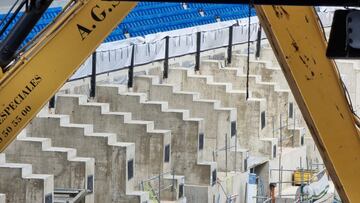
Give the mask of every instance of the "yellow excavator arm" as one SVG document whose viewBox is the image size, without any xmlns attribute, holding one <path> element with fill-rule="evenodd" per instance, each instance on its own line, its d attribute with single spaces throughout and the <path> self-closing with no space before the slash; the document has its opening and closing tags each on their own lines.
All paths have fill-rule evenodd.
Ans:
<svg viewBox="0 0 360 203">
<path fill-rule="evenodd" d="M 325 36 L 316 13 L 313 7 L 275 6 L 256 6 L 257 14 L 262 25 L 263 26 L 285 76 L 297 102 L 304 118 L 321 154 L 327 169 L 341 197 L 343 202 L 360 202 L 359 184 L 360 180 L 360 140 L 359 133 L 354 116 L 350 109 L 335 63 L 326 57 L 326 50 L 327 44 Z"/>
<path fill-rule="evenodd" d="M 132 9 L 136 4 L 136 2 L 125 2 L 117 0 L 77 0 L 70 2 L 63 12 L 57 19 L 54 24 L 47 28 L 33 46 L 20 57 L 11 68 L 11 70 L 5 73 L 0 80 L 0 151 L 4 150 L 18 134 L 40 110 L 46 103 L 67 80 L 106 37 Z"/>
</svg>

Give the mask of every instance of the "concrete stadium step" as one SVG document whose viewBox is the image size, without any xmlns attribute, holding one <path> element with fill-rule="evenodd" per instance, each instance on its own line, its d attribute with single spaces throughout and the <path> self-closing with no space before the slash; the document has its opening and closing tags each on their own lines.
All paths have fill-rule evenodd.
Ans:
<svg viewBox="0 0 360 203">
<path fill-rule="evenodd" d="M 236 108 L 226 108 L 220 107 L 220 101 L 216 100 L 211 100 L 199 99 L 199 94 L 194 92 L 185 92 L 177 90 L 180 87 L 170 84 L 160 84 L 159 77 L 152 75 L 141 75 L 134 78 L 134 91 L 147 93 L 149 100 L 156 101 L 167 101 L 169 108 L 190 110 L 190 116 L 204 119 L 205 123 L 204 159 L 207 161 L 216 161 L 219 172 L 227 170 L 230 171 L 243 170 L 243 163 L 248 150 L 244 149 L 240 149 L 236 139 Z M 225 159 L 226 153 L 228 153 L 230 159 L 239 158 L 240 161 L 228 163 L 227 164 Z M 228 148 L 228 152 L 224 149 Z"/>
<path fill-rule="evenodd" d="M 8 163 L 6 161 L 6 155 L 2 153 L 0 156 L 0 193 L 6 195 L 6 202 L 17 203 L 53 203 L 54 181 L 52 175 L 42 174 L 33 174 L 32 170 L 32 166 L 30 164 Z M 4 196 L 1 197 L 4 198 Z"/>
<path fill-rule="evenodd" d="M 291 119 L 289 119 L 289 98 L 291 94 L 290 90 L 278 90 L 273 82 L 261 82 L 261 76 L 251 75 L 249 78 L 249 88 L 253 96 L 259 98 L 265 98 L 267 102 L 267 115 L 265 119 L 268 126 L 272 126 L 272 133 L 271 137 L 275 136 L 279 138 L 281 130 L 282 135 L 291 139 L 295 146 L 299 146 L 301 137 L 294 137 L 302 135 L 300 134 L 305 129 L 297 126 L 292 127 L 292 125 L 286 128 L 282 128 L 279 124 L 281 119 L 282 124 L 284 125 L 289 123 L 292 124 Z M 212 75 L 215 81 L 222 82 L 230 82 L 234 89 L 241 90 L 246 90 L 246 82 L 247 78 L 246 75 L 240 74 L 238 73 L 240 72 L 238 68 L 221 68 L 221 62 L 217 60 L 203 60 L 201 66 L 201 74 L 208 75 Z"/>
<path fill-rule="evenodd" d="M 264 61 L 253 60 L 251 61 L 250 62 L 250 67 L 249 71 L 251 75 L 256 75 L 261 76 L 261 80 L 267 82 L 276 83 L 276 90 L 290 91 L 290 89 L 287 83 L 287 81 L 281 69 L 278 67 L 269 66 L 269 63 Z M 306 124 L 301 114 L 294 97 L 293 94 L 289 94 L 288 103 L 293 105 L 293 109 L 297 111 L 298 112 L 294 118 L 298 124 L 298 126 L 306 126 Z M 233 55 L 235 63 L 237 68 L 244 69 L 243 71 L 244 73 L 247 66 L 246 64 L 247 56 L 238 54 L 234 54 L 236 55 Z M 292 123 L 290 118 L 288 122 Z"/>
<path fill-rule="evenodd" d="M 270 47 L 262 47 L 260 51 L 261 51 L 260 54 L 259 60 L 268 61 L 269 65 L 272 66 L 279 67 L 279 64 L 275 54 L 272 48 Z"/>
<path fill-rule="evenodd" d="M 76 149 L 70 148 L 51 147 L 51 139 L 47 138 L 26 137 L 26 133 L 25 130 L 18 135 L 17 139 L 8 146 L 4 152 L 6 155 L 7 162 L 16 163 L 22 163 L 31 164 L 33 172 L 39 174 L 54 174 L 54 188 L 75 189 L 79 189 L 84 191 L 86 195 L 85 200 L 86 203 L 94 202 L 94 186 L 93 188 L 94 170 L 95 166 L 93 158 L 78 157 L 77 154 Z"/>
<path fill-rule="evenodd" d="M 171 142 L 172 152 L 171 157 L 173 170 L 175 170 L 175 174 L 184 175 L 186 184 L 185 187 L 188 185 L 192 185 L 205 186 L 210 192 L 215 188 L 212 186 L 213 180 L 212 179 L 214 172 L 216 175 L 216 162 L 208 162 L 202 161 L 204 150 L 203 151 L 204 126 L 203 120 L 199 118 L 191 118 L 188 110 L 181 110 L 169 109 L 166 102 L 148 101 L 145 93 L 136 93 L 126 92 L 127 88 L 121 85 L 102 85 L 97 87 L 97 98 L 99 102 L 103 102 L 110 103 L 110 111 L 130 111 L 135 119 L 148 120 L 153 120 L 155 123 L 155 127 L 161 129 L 167 129 L 171 130 L 172 138 L 172 144 Z M 185 192 L 185 195 L 188 199 L 188 196 Z M 204 202 L 208 201 L 204 198 Z"/>
<path fill-rule="evenodd" d="M 280 67 L 276 66 L 273 66 L 267 61 L 251 59 L 249 65 L 250 65 L 249 72 L 252 75 L 259 75 L 261 76 L 261 80 L 265 82 L 275 82 L 277 86 L 278 89 L 283 89 L 288 90 L 290 89 L 288 85 L 287 81 Z M 246 73 L 247 65 L 247 56 L 242 54 L 234 54 L 233 56 L 232 54 L 233 60 L 233 64 L 232 62 L 231 67 L 241 68 L 240 69 L 244 75 Z"/>
<path fill-rule="evenodd" d="M 56 113 L 70 115 L 71 122 L 82 124 L 93 124 L 94 130 L 96 132 L 116 133 L 118 142 L 131 142 L 135 143 L 136 155 L 135 160 L 135 164 L 139 167 L 139 171 L 142 177 L 137 182 L 138 182 L 145 178 L 161 173 L 167 172 L 171 170 L 171 166 L 170 159 L 165 162 L 165 149 L 167 145 L 171 151 L 171 131 L 167 130 L 160 130 L 154 129 L 154 124 L 152 121 L 132 120 L 132 115 L 128 112 L 110 112 L 108 103 L 87 102 L 87 95 L 57 95 Z"/>
<path fill-rule="evenodd" d="M 336 60 L 337 67 L 349 94 L 351 98 L 354 109 L 356 110 L 360 108 L 360 97 L 357 95 L 360 95 L 357 91 L 358 89 L 359 83 L 357 79 L 360 73 L 359 63 L 356 61 Z M 270 67 L 279 67 L 279 64 L 277 62 L 276 56 L 271 48 L 263 48 L 261 51 L 261 56 L 260 60 L 265 61 L 269 64 L 270 64 Z M 312 61 L 316 59 L 308 59 Z M 302 122 L 303 125 L 305 125 L 305 122 Z"/>
<path fill-rule="evenodd" d="M 56 102 L 56 113 L 70 115 L 71 122 L 82 124 L 93 124 L 94 131 L 99 132 L 116 133 L 118 141 L 125 142 L 131 142 L 135 143 L 135 163 L 137 170 L 138 177 L 137 175 L 135 182 L 140 182 L 150 177 L 163 173 L 169 172 L 172 170 L 170 157 L 171 151 L 171 131 L 154 129 L 154 122 L 152 121 L 132 120 L 130 112 L 110 112 L 108 103 L 87 102 L 87 95 L 58 95 Z"/>
<path fill-rule="evenodd" d="M 42 137 L 51 138 L 53 146 L 75 148 L 79 156 L 93 157 L 95 160 L 95 175 L 94 182 L 96 190 L 94 196 L 96 202 L 143 202 L 148 200 L 148 194 L 140 191 L 134 191 L 136 171 L 134 164 L 135 158 L 135 145 L 132 143 L 117 142 L 116 138 L 116 134 L 108 133 L 94 133 L 92 125 L 70 123 L 70 117 L 67 115 L 45 115 L 47 116 L 36 117 L 30 124 L 27 129 L 27 135 L 33 137 Z"/>
<path fill-rule="evenodd" d="M 272 134 L 270 126 L 267 126 L 265 122 L 266 114 L 266 99 L 252 98 L 251 93 L 249 98 L 246 102 L 246 92 L 239 90 L 233 90 L 230 83 L 214 83 L 212 76 L 194 75 L 196 74 L 191 73 L 192 70 L 185 68 L 173 68 L 169 70 L 169 74 L 168 83 L 181 84 L 182 89 L 185 91 L 196 91 L 200 93 L 200 97 L 206 99 L 213 99 L 220 100 L 223 107 L 237 108 L 237 130 L 240 147 L 248 148 L 250 150 L 250 154 L 255 155 L 267 156 L 267 157 L 272 158 L 272 150 L 264 153 L 264 149 L 268 149 L 273 148 L 273 145 L 276 141 L 276 139 L 270 141 L 270 139 L 261 139 L 268 137 Z"/>
</svg>

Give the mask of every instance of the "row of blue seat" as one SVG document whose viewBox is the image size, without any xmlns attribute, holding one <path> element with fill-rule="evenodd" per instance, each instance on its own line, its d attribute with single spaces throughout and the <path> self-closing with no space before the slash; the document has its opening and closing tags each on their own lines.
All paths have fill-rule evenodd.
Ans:
<svg viewBox="0 0 360 203">
<path fill-rule="evenodd" d="M 109 37 L 106 38 L 105 42 L 120 40 L 125 38 L 124 32 L 128 32 L 131 37 L 138 36 L 143 36 L 149 34 L 171 30 L 185 28 L 210 23 L 215 23 L 218 16 L 222 21 L 243 18 L 248 16 L 248 5 L 234 4 L 220 4 L 198 3 L 187 3 L 187 9 L 185 9 L 181 3 L 171 3 L 149 2 L 139 2 L 138 4 L 112 33 Z M 34 37 L 35 35 L 45 27 L 61 12 L 61 8 L 57 7 L 49 8 L 29 35 L 27 41 Z M 15 25 L 16 21 L 20 18 L 21 14 L 18 14 L 14 22 L 12 22 L 9 28 Z M 204 11 L 204 17 L 199 14 L 200 8 Z M 0 40 L 4 38 L 8 32 L 7 30 L 4 35 L 0 36 Z M 255 15 L 255 10 L 252 8 L 251 16 Z M 4 18 L 5 14 L 0 15 L 0 19 Z"/>
</svg>

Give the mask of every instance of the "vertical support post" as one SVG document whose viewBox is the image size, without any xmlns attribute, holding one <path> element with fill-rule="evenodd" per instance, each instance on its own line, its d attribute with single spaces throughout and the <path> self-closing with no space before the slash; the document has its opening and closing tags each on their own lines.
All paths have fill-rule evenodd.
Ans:
<svg viewBox="0 0 360 203">
<path fill-rule="evenodd" d="M 199 71 L 200 69 L 200 60 L 201 44 L 201 32 L 197 32 L 197 42 L 196 49 L 195 64 L 195 71 Z"/>
<path fill-rule="evenodd" d="M 161 199 L 161 173 L 159 173 L 158 188 L 159 186 L 158 193 L 158 197 L 159 203 L 160 203 Z"/>
<path fill-rule="evenodd" d="M 280 123 L 279 128 L 280 126 L 279 130 L 280 136 L 280 144 L 282 144 L 282 126 L 283 128 L 282 123 L 282 116 L 280 113 L 280 121 L 279 121 Z"/>
<path fill-rule="evenodd" d="M 280 140 L 279 147 L 280 151 L 279 156 L 279 196 L 281 199 L 282 181 L 281 183 L 282 179 L 282 170 L 281 172 L 282 168 L 282 117 L 280 113 Z"/>
<path fill-rule="evenodd" d="M 97 55 L 95 50 L 92 55 L 92 71 L 90 85 L 91 86 L 90 89 L 90 98 L 94 98 L 95 96 L 96 88 L 95 90 L 96 86 L 96 72 L 97 66 L 96 68 L 97 59 Z"/>
<path fill-rule="evenodd" d="M 258 58 L 260 57 L 261 46 L 261 42 L 262 30 L 261 24 L 259 24 L 259 29 L 257 35 L 256 51 L 256 53 L 255 57 Z"/>
<path fill-rule="evenodd" d="M 165 41 L 165 53 L 164 66 L 163 79 L 167 79 L 168 77 L 169 61 L 169 36 L 166 36 Z"/>
<path fill-rule="evenodd" d="M 226 171 L 226 175 L 227 177 L 228 169 L 228 137 L 226 133 L 225 135 L 225 157 Z"/>
<path fill-rule="evenodd" d="M 292 139 L 293 141 L 292 144 L 294 148 L 294 141 L 295 135 L 296 123 L 295 112 L 295 108 L 293 111 L 293 133 L 292 131 L 293 135 L 293 139 Z M 301 135 L 300 137 L 300 146 L 301 144 Z"/>
<path fill-rule="evenodd" d="M 237 132 L 236 130 L 235 137 L 235 155 L 234 159 L 235 173 L 237 170 L 237 143 L 238 141 L 237 136 Z"/>
<path fill-rule="evenodd" d="M 171 189 L 172 193 L 172 198 L 174 201 L 175 197 L 175 172 L 173 168 L 172 171 L 172 191 Z"/>
<path fill-rule="evenodd" d="M 273 138 L 275 138 L 275 116 L 272 116 L 272 128 L 273 130 L 272 129 Z"/>
<path fill-rule="evenodd" d="M 231 64 L 232 60 L 232 54 L 233 38 L 233 25 L 229 27 L 229 40 L 227 52 L 227 64 Z"/>
<path fill-rule="evenodd" d="M 283 166 L 281 166 L 280 171 L 280 177 L 279 192 L 279 196 L 281 199 L 282 194 L 282 190 L 283 178 Z"/>
<path fill-rule="evenodd" d="M 55 96 L 53 96 L 49 101 L 49 109 L 53 109 L 55 106 Z"/>
<path fill-rule="evenodd" d="M 134 70 L 135 54 L 135 46 L 136 48 L 135 44 L 133 44 L 132 49 L 131 62 L 128 72 L 128 88 L 132 88 L 133 86 L 133 80 L 134 72 L 133 68 Z"/>
<path fill-rule="evenodd" d="M 302 160 L 300 156 L 300 164 L 301 178 L 300 193 L 300 200 L 302 201 L 303 194 L 304 180 L 304 170 L 302 166 Z"/>
</svg>

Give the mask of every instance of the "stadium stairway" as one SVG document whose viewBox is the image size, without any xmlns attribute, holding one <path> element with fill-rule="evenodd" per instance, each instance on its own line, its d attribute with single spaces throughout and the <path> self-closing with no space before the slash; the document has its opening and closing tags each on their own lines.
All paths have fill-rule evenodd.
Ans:
<svg viewBox="0 0 360 203">
<path fill-rule="evenodd" d="M 146 93 L 150 101 L 164 101 L 168 102 L 169 108 L 178 109 L 185 109 L 189 110 L 190 116 L 204 119 L 205 123 L 204 144 L 204 155 L 202 158 L 206 161 L 216 161 L 217 163 L 218 171 L 222 172 L 227 171 L 243 170 L 243 166 L 242 164 L 248 150 L 240 148 L 236 149 L 236 109 L 234 108 L 226 108 L 220 107 L 220 102 L 216 100 L 209 100 L 199 99 L 199 93 L 193 92 L 188 92 L 180 91 L 178 86 L 170 84 L 160 84 L 160 80 L 159 77 L 152 75 L 142 75 L 134 78 L 134 91 Z M 230 161 L 227 163 L 223 157 L 227 155 L 225 154 L 230 152 L 229 159 L 239 158 L 240 161 L 236 162 Z M 224 148 L 230 148 L 230 150 L 224 150 Z"/>
<path fill-rule="evenodd" d="M 35 118 L 27 128 L 27 136 L 34 137 L 39 137 L 50 138 L 54 146 L 75 148 L 80 156 L 94 157 L 95 161 L 95 170 L 94 187 L 96 188 L 94 196 L 95 202 L 143 202 L 148 200 L 148 194 L 144 192 L 134 190 L 135 185 L 134 176 L 137 175 L 134 163 L 135 155 L 135 145 L 132 143 L 118 142 L 116 134 L 110 133 L 94 133 L 92 125 L 86 124 L 78 124 L 70 123 L 70 117 L 67 115 L 43 115 L 43 116 Z"/>
<path fill-rule="evenodd" d="M 221 105 L 224 107 L 237 108 L 237 133 L 243 137 L 238 136 L 240 147 L 249 149 L 251 155 L 260 156 L 266 156 L 270 155 L 269 158 L 271 158 L 271 152 L 273 144 L 276 140 L 271 138 L 266 138 L 262 135 L 267 131 L 265 124 L 262 123 L 261 114 L 265 115 L 266 107 L 266 100 L 262 98 L 253 98 L 250 92 L 250 98 L 246 102 L 246 95 L 244 91 L 234 90 L 233 91 L 231 83 L 217 83 L 213 81 L 213 77 L 209 75 L 196 75 L 193 70 L 186 68 L 173 68 L 169 70 L 169 77 L 167 81 L 168 83 L 181 84 L 181 89 L 185 91 L 195 91 L 199 92 L 202 99 L 212 99 L 221 101 Z M 244 140 L 243 136 L 247 136 Z"/>
<path fill-rule="evenodd" d="M 49 202 L 53 202 L 54 184 L 53 176 L 46 174 L 35 174 L 33 173 L 31 164 L 8 163 L 6 160 L 6 156 L 3 152 L 0 156 L 0 190 L 2 193 L 0 200 L 4 200 L 4 196 L 6 195 L 6 202 L 17 203 L 29 202 L 30 203 Z"/>
<path fill-rule="evenodd" d="M 76 153 L 76 149 L 53 147 L 51 145 L 51 139 L 47 138 L 26 137 L 26 132 L 24 131 L 14 140 L 4 152 L 6 155 L 7 162 L 16 163 L 22 163 L 31 164 L 33 172 L 37 174 L 54 174 L 54 188 L 70 190 L 73 189 L 82 190 L 85 197 L 85 203 L 94 203 L 94 189 L 93 185 L 94 171 L 94 159 L 90 158 L 78 157 Z"/>
<path fill-rule="evenodd" d="M 280 92 L 285 91 L 290 93 L 290 89 L 288 85 L 280 67 L 270 60 L 265 60 L 263 55 L 260 59 L 251 58 L 250 60 L 249 67 L 249 71 L 250 75 L 258 75 L 261 81 L 275 83 L 275 89 Z M 292 118 L 287 116 L 283 116 L 284 122 L 288 124 L 294 123 L 294 118 L 297 124 L 296 128 L 298 127 L 305 126 L 306 124 L 300 112 L 294 97 L 292 94 L 288 94 L 288 99 L 287 103 L 293 105 L 293 110 L 296 110 L 298 113 Z M 240 54 L 233 54 L 233 62 L 230 66 L 241 70 L 238 71 L 240 72 L 246 73 L 247 63 L 246 65 L 247 56 Z M 288 107 L 285 107 L 283 113 L 285 115 L 289 114 L 285 111 L 288 110 Z"/>
<path fill-rule="evenodd" d="M 190 117 L 189 110 L 182 110 L 170 109 L 167 102 L 155 101 L 148 101 L 147 95 L 143 93 L 128 92 L 125 86 L 112 84 L 114 85 L 105 85 L 97 86 L 97 101 L 109 103 L 111 111 L 130 111 L 135 119 L 148 120 L 153 120 L 156 128 L 161 129 L 166 129 L 171 130 L 172 137 L 171 142 L 172 154 L 171 152 L 172 167 L 176 174 L 185 176 L 185 192 L 188 186 L 195 187 L 197 191 L 203 194 L 200 202 L 208 202 L 212 197 L 217 195 L 214 185 L 216 178 L 217 167 L 216 162 L 203 161 L 204 151 L 202 147 L 202 139 L 204 136 L 204 123 L 203 119 Z M 187 199 L 192 198 L 189 194 L 185 193 Z M 194 195 L 199 195 L 195 193 Z"/>
<path fill-rule="evenodd" d="M 295 147 L 300 145 L 301 136 L 303 136 L 304 127 L 294 126 L 292 121 L 288 119 L 289 110 L 289 100 L 291 93 L 289 89 L 284 90 L 277 87 L 275 82 L 263 82 L 261 75 L 249 75 L 249 91 L 251 91 L 253 97 L 258 98 L 265 98 L 267 102 L 266 114 L 265 119 L 266 125 L 272 128 L 269 134 L 265 135 L 267 137 L 273 137 L 275 136 L 279 138 L 279 132 L 281 129 L 283 137 L 287 140 L 283 144 L 290 147 L 291 145 Z M 213 76 L 215 81 L 220 82 L 224 82 L 229 81 L 232 85 L 233 89 L 246 91 L 247 76 L 243 74 L 238 68 L 224 67 L 225 65 L 221 61 L 215 60 L 203 60 L 201 66 L 201 74 Z M 279 122 L 282 122 L 285 127 L 280 129 Z"/>
<path fill-rule="evenodd" d="M 174 186 L 162 191 L 161 200 L 171 201 L 179 200 L 183 197 L 178 198 L 180 185 L 184 183 L 184 177 L 173 174 L 174 176 L 168 174 L 170 171 L 172 174 L 171 153 L 171 130 L 159 130 L 154 128 L 154 121 L 134 120 L 132 118 L 132 114 L 128 112 L 116 112 L 110 111 L 108 103 L 87 102 L 87 95 L 68 95 L 64 94 L 57 97 L 56 113 L 70 115 L 71 122 L 82 124 L 93 124 L 94 131 L 99 132 L 116 133 L 118 141 L 125 142 L 131 142 L 135 143 L 135 164 L 136 172 L 135 183 L 140 183 L 149 178 L 160 174 L 167 173 L 164 177 L 162 181 L 174 184 Z M 136 189 L 141 189 L 141 184 Z M 168 185 L 170 184 L 163 183 L 163 185 Z"/>
</svg>

